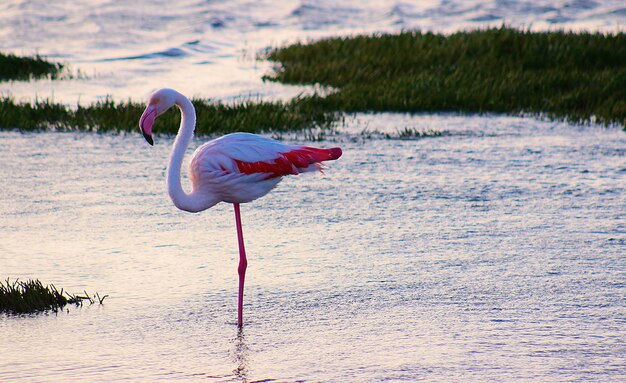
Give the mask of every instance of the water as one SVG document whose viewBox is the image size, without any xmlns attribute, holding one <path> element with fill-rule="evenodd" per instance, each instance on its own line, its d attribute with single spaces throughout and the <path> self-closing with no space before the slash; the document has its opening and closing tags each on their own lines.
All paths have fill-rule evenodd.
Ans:
<svg viewBox="0 0 626 383">
<path fill-rule="evenodd" d="M 164 186 L 165 163 L 172 139 L 163 138 L 151 149 L 139 137 L 70 133 L 0 133 L 5 148 L 0 155 L 0 177 L 6 180 L 1 201 L 2 230 L 0 266 L 5 277 L 38 278 L 76 292 L 85 289 L 111 295 L 103 304 L 61 313 L 0 319 L 0 381 L 41 381 L 196 380 L 211 381 L 442 381 L 617 381 L 626 376 L 625 292 L 626 202 L 624 198 L 626 174 L 626 135 L 617 128 L 582 127 L 510 117 L 495 117 L 363 115 L 349 121 L 343 132 L 318 145 L 342 145 L 346 154 L 323 174 L 286 178 L 272 194 L 242 208 L 250 261 L 243 334 L 238 336 L 236 326 L 236 238 L 231 205 L 223 204 L 197 216 L 173 209 Z M 420 129 L 444 129 L 446 135 L 414 141 L 363 139 L 362 129 L 389 131 L 408 124 Z"/>
<path fill-rule="evenodd" d="M 109 294 L 106 303 L 36 316 L 0 317 L 0 381 L 207 381 L 211 382 L 482 381 L 621 381 L 626 379 L 626 213 L 626 136 L 621 129 L 538 121 L 527 117 L 361 114 L 348 118 L 346 126 L 317 146 L 341 146 L 346 154 L 324 173 L 287 178 L 269 195 L 242 208 L 249 263 L 242 333 L 236 327 L 237 246 L 232 207 L 224 203 L 198 215 L 176 211 L 165 193 L 165 164 L 173 139 L 161 136 L 153 149 L 138 135 L 0 132 L 0 179 L 4 180 L 0 202 L 0 275 L 4 278 L 37 278 L 75 292 Z M 155 87 L 174 86 L 188 94 L 229 100 L 249 94 L 284 99 L 303 90 L 259 81 L 269 65 L 253 60 L 256 51 L 276 42 L 347 33 L 419 27 L 446 30 L 506 22 L 538 28 L 619 29 L 625 14 L 621 2 L 445 2 L 230 2 L 124 3 L 101 1 L 78 5 L 68 2 L 11 1 L 0 4 L 0 41 L 7 50 L 41 53 L 63 58 L 90 75 L 89 79 L 0 84 L 1 90 L 18 98 L 49 97 L 70 104 L 111 96 L 141 98 Z M 443 136 L 408 141 L 366 137 L 365 131 L 392 132 L 405 127 L 443 131 Z"/>
<path fill-rule="evenodd" d="M 610 32 L 622 31 L 626 21 L 626 7 L 621 0 L 520 1 L 510 0 L 481 1 L 471 0 L 421 1 L 417 2 L 372 0 L 262 1 L 142 0 L 127 1 L 101 0 L 82 1 L 60 0 L 53 3 L 43 0 L 4 0 L 0 5 L 0 46 L 4 52 L 23 54 L 43 54 L 54 60 L 68 63 L 75 75 L 79 70 L 84 78 L 67 81 L 47 81 L 0 83 L 0 95 L 11 95 L 19 100 L 49 99 L 70 105 L 85 104 L 111 96 L 117 100 L 144 100 L 152 90 L 165 86 L 176 88 L 185 94 L 229 101 L 242 97 L 284 99 L 313 90 L 262 82 L 260 77 L 272 69 L 269 63 L 256 60 L 257 54 L 267 48 L 291 42 L 332 36 L 385 31 L 396 32 L 407 29 L 418 29 L 449 33 L 457 30 L 506 25 L 539 30 L 571 29 Z"/>
</svg>

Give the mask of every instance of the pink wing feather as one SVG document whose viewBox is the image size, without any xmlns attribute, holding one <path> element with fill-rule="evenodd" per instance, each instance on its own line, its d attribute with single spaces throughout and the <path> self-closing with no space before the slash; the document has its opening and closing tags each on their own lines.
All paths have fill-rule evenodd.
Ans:
<svg viewBox="0 0 626 383">
<path fill-rule="evenodd" d="M 321 169 L 321 161 L 336 160 L 341 156 L 342 152 L 340 148 L 324 149 L 301 146 L 286 152 L 281 153 L 277 153 L 277 157 L 270 161 L 262 161 L 250 162 L 235 160 L 238 170 L 243 174 L 267 173 L 269 178 L 280 177 L 286 175 L 296 175 L 303 172 Z"/>
</svg>

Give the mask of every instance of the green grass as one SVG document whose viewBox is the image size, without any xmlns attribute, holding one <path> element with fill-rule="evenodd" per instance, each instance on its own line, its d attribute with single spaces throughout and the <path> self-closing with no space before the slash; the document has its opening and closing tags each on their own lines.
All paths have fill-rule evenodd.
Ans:
<svg viewBox="0 0 626 383">
<path fill-rule="evenodd" d="M 336 113 L 316 107 L 316 97 L 295 98 L 289 102 L 246 101 L 236 105 L 229 105 L 222 103 L 196 99 L 192 101 L 196 109 L 197 117 L 196 134 L 201 135 L 223 134 L 236 131 L 255 132 L 275 132 L 309 129 L 313 127 L 328 128 L 336 118 Z M 146 105 L 130 101 L 117 103 L 110 99 L 87 106 L 79 106 L 74 109 L 47 101 L 40 101 L 33 103 L 17 103 L 9 98 L 0 99 L 0 123 L 3 128 L 16 129 L 23 131 L 51 129 L 55 130 L 108 131 L 138 131 L 138 121 Z M 158 118 L 155 128 L 156 133 L 177 133 L 180 120 L 179 110 L 173 108 Z"/>
<path fill-rule="evenodd" d="M 50 62 L 38 55 L 31 57 L 22 57 L 11 54 L 6 54 L 0 53 L 0 81 L 17 80 L 29 80 L 35 78 L 40 78 L 49 76 L 56 79 L 62 72 L 64 65 Z"/>
<path fill-rule="evenodd" d="M 326 97 L 320 104 L 331 110 L 347 112 L 447 112 L 529 114 L 580 122 L 595 120 L 601 123 L 626 125 L 626 34 L 611 35 L 584 33 L 546 32 L 540 33 L 501 28 L 467 32 L 459 32 L 448 36 L 429 33 L 409 32 L 393 35 L 360 36 L 328 39 L 306 44 L 299 43 L 270 51 L 267 59 L 281 63 L 281 69 L 268 79 L 290 84 L 320 84 L 337 88 L 337 92 Z"/>
<path fill-rule="evenodd" d="M 49 310 L 57 311 L 68 304 L 81 305 L 83 300 L 87 300 L 91 303 L 95 302 L 85 291 L 85 296 L 73 295 L 60 291 L 53 285 L 44 286 L 39 280 L 17 281 L 10 282 L 7 278 L 6 283 L 0 281 L 0 313 L 5 312 L 17 314 L 26 313 L 30 313 Z M 101 304 L 107 296 L 101 298 L 97 294 L 97 298 Z"/>
</svg>

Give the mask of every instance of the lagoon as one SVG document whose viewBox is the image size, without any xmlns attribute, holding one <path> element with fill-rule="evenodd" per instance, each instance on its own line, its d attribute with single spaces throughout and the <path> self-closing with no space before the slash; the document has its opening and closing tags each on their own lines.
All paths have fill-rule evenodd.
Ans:
<svg viewBox="0 0 626 383">
<path fill-rule="evenodd" d="M 626 136 L 620 128 L 543 121 L 527 117 L 442 115 L 352 114 L 320 143 L 285 134 L 283 140 L 344 148 L 344 156 L 322 174 L 286 178 L 273 193 L 242 208 L 249 262 L 243 332 L 236 327 L 237 248 L 231 205 L 221 204 L 197 216 L 175 210 L 165 192 L 165 166 L 173 138 L 162 135 L 151 149 L 138 134 L 104 134 L 69 132 L 0 132 L 0 179 L 4 180 L 0 201 L 0 273 L 3 278 L 37 278 L 75 293 L 84 290 L 110 295 L 104 303 L 40 315 L 0 316 L 0 382 L 108 381 L 311 382 L 381 381 L 544 382 L 581 381 L 612 382 L 626 379 L 626 275 Z M 26 0 L 0 3 L 0 43 L 7 51 L 19 54 L 41 53 L 87 75 L 73 80 L 0 83 L 0 92 L 20 100 L 49 99 L 71 105 L 106 99 L 143 101 L 153 89 L 170 85 L 191 96 L 231 101 L 250 96 L 283 100 L 314 89 L 261 82 L 271 65 L 255 58 L 265 48 L 286 42 L 328 36 L 419 28 L 441 32 L 503 24 L 540 30 L 559 29 L 618 31 L 624 21 L 623 1 L 572 1 L 556 6 L 546 1 L 430 1 L 420 2 L 350 1 L 209 2 L 187 1 L 118 2 L 99 0 L 87 2 Z M 415 140 L 386 139 L 405 128 L 442 134 Z"/>
<path fill-rule="evenodd" d="M 0 156 L 0 177 L 6 181 L 1 206 L 0 268 L 7 277 L 37 278 L 75 292 L 85 290 L 111 295 L 103 304 L 36 316 L 0 317 L 0 380 L 5 381 L 253 381 L 597 381 L 619 381 L 625 374 L 625 227 L 626 137 L 621 129 L 581 126 L 513 117 L 361 115 L 348 119 L 342 131 L 312 145 L 344 147 L 344 156 L 323 174 L 288 177 L 269 195 L 242 208 L 249 258 L 245 311 L 247 323 L 239 334 L 236 325 L 236 239 L 231 205 L 221 204 L 199 215 L 180 212 L 171 205 L 165 189 L 165 162 L 172 140 L 162 136 L 151 149 L 140 135 L 0 132 L 5 149 Z M 415 140 L 388 140 L 370 132 L 392 132 L 399 126 L 441 130 L 443 135 Z"/>
</svg>

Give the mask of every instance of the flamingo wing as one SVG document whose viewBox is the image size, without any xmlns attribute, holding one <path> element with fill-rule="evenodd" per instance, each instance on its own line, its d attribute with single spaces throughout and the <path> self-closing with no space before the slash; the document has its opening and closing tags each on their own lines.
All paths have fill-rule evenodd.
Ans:
<svg viewBox="0 0 626 383">
<path fill-rule="evenodd" d="M 209 167 L 214 170 L 223 170 L 231 173 L 254 174 L 263 173 L 267 178 L 280 177 L 286 175 L 296 175 L 303 172 L 312 171 L 321 169 L 321 162 L 339 158 L 342 153 L 340 148 L 324 149 L 301 146 L 287 145 L 269 138 L 247 133 L 233 133 L 211 141 L 201 146 L 193 157 L 203 163 L 203 168 Z"/>
<path fill-rule="evenodd" d="M 266 194 L 278 184 L 283 176 L 322 169 L 322 161 L 338 159 L 342 154 L 339 148 L 323 149 L 301 146 L 287 145 L 266 137 L 245 133 L 233 133 L 211 141 L 199 147 L 193 155 L 190 165 L 190 177 L 195 189 L 202 189 L 218 195 L 220 199 L 226 202 L 248 202 Z"/>
<path fill-rule="evenodd" d="M 263 173 L 268 174 L 268 178 L 279 177 L 286 175 L 296 175 L 303 172 L 318 170 L 322 168 L 321 161 L 334 160 L 341 156 L 341 151 L 339 148 L 327 149 L 322 149 L 303 146 L 292 148 L 288 151 L 277 153 L 276 157 L 269 161 L 259 161 L 251 162 L 239 160 L 234 160 L 240 173 L 249 174 Z"/>
</svg>

